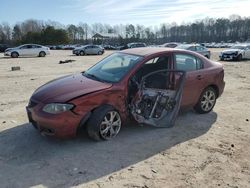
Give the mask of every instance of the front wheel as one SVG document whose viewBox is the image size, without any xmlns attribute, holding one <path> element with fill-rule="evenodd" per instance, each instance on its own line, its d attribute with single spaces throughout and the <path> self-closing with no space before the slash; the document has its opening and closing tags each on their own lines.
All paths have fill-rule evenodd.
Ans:
<svg viewBox="0 0 250 188">
<path fill-rule="evenodd" d="M 201 114 L 208 113 L 212 110 L 215 105 L 217 96 L 216 97 L 216 92 L 214 88 L 210 87 L 209 87 L 205 89 L 202 93 L 198 102 L 195 106 L 194 108 L 196 112 L 200 113 Z"/>
<path fill-rule="evenodd" d="M 12 58 L 18 58 L 19 54 L 16 52 L 12 52 L 11 55 Z"/>
<path fill-rule="evenodd" d="M 239 54 L 237 58 L 238 61 L 241 61 L 242 59 L 242 54 Z"/>
<path fill-rule="evenodd" d="M 119 132 L 121 128 L 122 121 L 120 115 L 113 107 L 108 105 L 103 105 L 105 106 L 100 107 L 93 111 L 93 112 L 90 118 L 87 123 L 87 132 L 90 138 L 97 141 L 104 140 L 109 140 L 115 137 Z"/>
<path fill-rule="evenodd" d="M 85 54 L 85 52 L 84 51 L 80 51 L 80 56 L 84 56 Z"/>
</svg>

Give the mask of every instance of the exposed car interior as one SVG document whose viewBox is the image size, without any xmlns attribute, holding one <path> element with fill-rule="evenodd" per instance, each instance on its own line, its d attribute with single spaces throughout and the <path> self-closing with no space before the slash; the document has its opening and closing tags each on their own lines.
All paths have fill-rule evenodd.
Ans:
<svg viewBox="0 0 250 188">
<path fill-rule="evenodd" d="M 148 61 L 136 72 L 134 76 L 137 82 L 140 83 L 143 77 L 153 72 L 160 70 L 168 69 L 169 67 L 169 57 L 167 56 L 161 56 L 152 59 Z M 146 87 L 159 88 L 165 88 L 166 86 L 167 76 L 162 73 L 158 73 L 158 74 L 153 75 L 148 78 L 145 84 L 148 86 Z"/>
<path fill-rule="evenodd" d="M 170 89 L 170 73 L 167 71 L 161 71 L 169 69 L 169 56 L 165 55 L 166 56 L 161 56 L 151 59 L 141 66 L 137 72 L 130 78 L 128 86 L 128 104 L 130 105 L 133 103 L 138 103 L 134 101 L 139 93 L 140 94 L 142 87 L 143 87 L 147 88 L 147 92 L 149 92 L 151 96 L 150 98 L 147 93 L 147 95 L 142 96 L 143 100 L 142 101 L 139 105 L 137 110 L 142 111 L 140 112 L 145 111 L 145 115 L 149 117 L 149 111 L 152 111 L 153 104 L 156 102 L 156 95 Z M 140 108 L 141 110 L 138 109 Z"/>
<path fill-rule="evenodd" d="M 185 72 L 183 71 L 162 69 L 157 71 L 152 72 L 143 77 L 141 82 L 139 86 L 139 89 L 135 97 L 132 98 L 130 106 L 131 113 L 137 122 L 146 124 L 157 127 L 169 127 L 173 126 L 179 110 L 185 77 Z M 173 75 L 175 74 L 179 74 L 179 79 L 178 83 L 175 88 L 169 87 L 172 84 L 167 84 L 165 83 L 165 87 L 160 88 L 156 85 L 146 84 L 149 78 L 150 81 L 156 79 L 156 81 L 164 83 L 165 81 L 168 83 L 172 83 L 169 75 Z M 162 77 L 151 77 L 153 76 L 157 76 L 159 75 Z M 165 74 L 165 78 L 163 81 L 162 79 Z"/>
</svg>

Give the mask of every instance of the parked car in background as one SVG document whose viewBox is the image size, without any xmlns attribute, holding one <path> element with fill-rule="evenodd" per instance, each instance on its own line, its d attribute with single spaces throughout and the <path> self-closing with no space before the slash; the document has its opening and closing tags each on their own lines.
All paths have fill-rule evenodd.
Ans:
<svg viewBox="0 0 250 188">
<path fill-rule="evenodd" d="M 146 47 L 146 44 L 144 43 L 139 42 L 135 43 L 129 43 L 127 44 L 128 48 L 135 48 Z"/>
<path fill-rule="evenodd" d="M 123 46 L 121 46 L 119 50 L 123 50 L 131 48 L 135 48 L 146 47 L 146 44 L 144 43 L 138 42 L 134 42 L 132 43 L 128 43 L 127 45 Z"/>
<path fill-rule="evenodd" d="M 168 118 L 172 119 L 172 113 L 175 113 L 174 117 L 176 117 L 180 108 L 193 108 L 199 113 L 209 113 L 213 108 L 217 99 L 223 92 L 225 83 L 224 80 L 224 72 L 222 64 L 217 62 L 211 61 L 203 56 L 194 52 L 185 50 L 164 48 L 135 48 L 114 53 L 104 59 L 84 72 L 72 75 L 65 76 L 48 83 L 35 90 L 30 99 L 27 108 L 28 117 L 33 126 L 44 135 L 60 137 L 63 138 L 75 136 L 80 127 L 86 127 L 88 134 L 92 139 L 99 140 L 108 140 L 114 138 L 119 132 L 123 123 L 128 118 L 133 118 L 139 123 L 144 123 L 155 126 L 161 125 L 165 127 L 173 126 L 173 123 L 168 124 Z"/>
<path fill-rule="evenodd" d="M 250 44 L 237 44 L 228 49 L 222 51 L 219 56 L 220 60 L 234 60 L 241 61 L 243 59 L 250 59 Z"/>
<path fill-rule="evenodd" d="M 117 47 L 110 45 L 103 45 L 103 48 L 106 50 L 117 50 Z"/>
<path fill-rule="evenodd" d="M 78 56 L 81 55 L 79 56 L 88 55 L 102 55 L 105 51 L 103 47 L 96 45 L 86 45 L 84 46 L 75 48 L 72 52 L 74 54 Z"/>
<path fill-rule="evenodd" d="M 16 58 L 20 56 L 35 56 L 44 57 L 49 54 L 50 54 L 50 49 L 47 47 L 41 45 L 35 44 L 25 44 L 14 48 L 10 48 L 6 49 L 4 55 L 7 56 L 11 56 L 12 58 Z"/>
<path fill-rule="evenodd" d="M 61 48 L 64 50 L 72 50 L 76 48 L 78 46 L 74 45 L 65 45 Z"/>
<path fill-rule="evenodd" d="M 198 53 L 208 58 L 209 60 L 211 55 L 211 54 L 209 50 L 205 47 L 198 44 L 181 44 L 176 47 L 178 49 L 183 49 L 193 51 Z"/>
<path fill-rule="evenodd" d="M 6 44 L 0 44 L 0 52 L 6 52 L 4 51 L 8 48 L 10 48 L 10 46 Z"/>
<path fill-rule="evenodd" d="M 171 42 L 170 43 L 166 43 L 159 46 L 160 47 L 165 47 L 174 48 L 178 46 L 179 44 L 180 43 Z"/>
</svg>

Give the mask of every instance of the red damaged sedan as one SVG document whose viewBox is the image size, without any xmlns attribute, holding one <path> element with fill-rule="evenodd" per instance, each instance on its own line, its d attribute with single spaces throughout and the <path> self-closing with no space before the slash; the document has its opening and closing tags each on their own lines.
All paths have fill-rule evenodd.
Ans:
<svg viewBox="0 0 250 188">
<path fill-rule="evenodd" d="M 160 48 L 136 48 L 114 53 L 102 60 L 86 71 L 81 73 L 67 76 L 54 80 L 42 86 L 35 91 L 31 97 L 27 109 L 28 117 L 33 126 L 43 134 L 62 138 L 73 137 L 81 127 L 86 127 L 87 132 L 90 137 L 95 140 L 109 140 L 116 136 L 119 132 L 124 121 L 130 117 L 139 123 L 151 125 L 157 127 L 169 127 L 173 126 L 180 108 L 192 108 L 199 113 L 207 113 L 211 111 L 216 103 L 216 99 L 222 94 L 225 85 L 224 78 L 224 71 L 221 64 L 210 60 L 194 52 L 184 50 Z"/>
</svg>

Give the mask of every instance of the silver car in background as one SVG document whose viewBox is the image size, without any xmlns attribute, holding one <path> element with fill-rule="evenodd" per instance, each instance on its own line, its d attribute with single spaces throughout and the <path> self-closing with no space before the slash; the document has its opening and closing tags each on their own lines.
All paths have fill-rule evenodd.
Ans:
<svg viewBox="0 0 250 188">
<path fill-rule="evenodd" d="M 96 45 L 86 45 L 81 47 L 75 48 L 72 52 L 72 53 L 78 56 L 81 55 L 81 56 L 86 55 L 102 55 L 104 52 L 104 48 L 100 46 Z"/>
<path fill-rule="evenodd" d="M 49 54 L 50 54 L 50 49 L 47 47 L 41 45 L 35 44 L 26 44 L 13 48 L 9 48 L 5 50 L 4 54 L 5 56 L 9 56 L 13 58 L 16 58 L 20 56 L 35 56 L 44 57 Z"/>
<path fill-rule="evenodd" d="M 235 45 L 228 49 L 222 51 L 219 56 L 220 60 L 234 60 L 241 61 L 243 59 L 250 59 L 250 44 L 238 44 L 236 45 Z"/>
<path fill-rule="evenodd" d="M 179 49 L 183 49 L 193 51 L 198 53 L 208 58 L 209 60 L 211 55 L 211 54 L 209 50 L 205 47 L 198 44 L 183 44 L 179 45 L 175 48 Z"/>
</svg>

